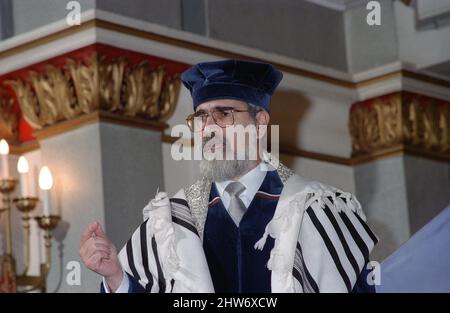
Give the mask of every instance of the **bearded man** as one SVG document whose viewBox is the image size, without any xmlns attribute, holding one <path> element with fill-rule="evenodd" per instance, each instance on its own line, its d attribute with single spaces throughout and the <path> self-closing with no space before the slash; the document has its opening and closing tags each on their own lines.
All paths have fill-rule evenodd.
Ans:
<svg viewBox="0 0 450 313">
<path fill-rule="evenodd" d="M 87 267 L 103 276 L 102 292 L 372 292 L 376 289 L 369 282 L 367 264 L 371 251 L 378 240 L 368 227 L 360 204 L 352 194 L 322 183 L 308 180 L 294 173 L 269 153 L 261 153 L 264 130 L 270 119 L 269 106 L 272 94 L 282 79 L 282 73 L 269 64 L 237 60 L 224 60 L 196 64 L 182 74 L 182 82 L 192 95 L 194 112 L 186 119 L 192 131 L 203 139 L 203 155 L 215 155 L 219 152 L 226 152 L 226 158 L 204 158 L 201 162 L 201 179 L 169 198 L 166 193 L 161 192 L 143 209 L 144 221 L 137 229 L 119 254 L 98 223 L 91 224 L 81 238 L 80 255 Z M 250 136 L 229 131 L 236 126 L 248 127 L 254 126 L 257 134 L 256 149 L 258 153 L 253 158 Z M 244 136 L 244 146 L 234 139 Z"/>
</svg>

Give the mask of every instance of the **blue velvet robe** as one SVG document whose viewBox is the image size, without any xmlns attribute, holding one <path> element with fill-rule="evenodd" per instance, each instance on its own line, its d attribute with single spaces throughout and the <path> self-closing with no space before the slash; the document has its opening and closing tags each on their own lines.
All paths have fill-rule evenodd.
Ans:
<svg viewBox="0 0 450 313">
<path fill-rule="evenodd" d="M 274 215 L 279 196 L 283 188 L 283 184 L 277 171 L 269 171 L 255 196 L 251 202 L 238 227 L 234 223 L 221 201 L 214 183 L 210 193 L 210 202 L 204 232 L 203 246 L 214 286 L 216 292 L 235 293 L 271 293 L 271 272 L 267 269 L 266 265 L 270 257 L 270 252 L 274 245 L 274 240 L 269 236 L 262 251 L 256 250 L 253 245 L 262 237 L 265 227 Z M 375 288 L 367 283 L 366 278 L 370 271 L 364 267 L 352 291 L 358 293 L 375 292 Z M 132 276 L 128 274 L 130 281 L 129 292 L 145 292 L 145 289 Z"/>
<path fill-rule="evenodd" d="M 266 225 L 273 217 L 283 185 L 276 171 L 270 171 L 266 176 L 259 190 L 265 193 L 257 193 L 251 202 L 238 227 L 235 224 L 220 200 L 216 200 L 209 207 L 204 232 L 203 246 L 216 292 L 270 292 L 270 286 L 271 274 L 266 265 L 274 244 L 274 239 L 269 237 L 262 251 L 256 250 L 253 245 L 263 236 Z M 219 196 L 214 183 L 210 195 L 210 201 Z"/>
</svg>

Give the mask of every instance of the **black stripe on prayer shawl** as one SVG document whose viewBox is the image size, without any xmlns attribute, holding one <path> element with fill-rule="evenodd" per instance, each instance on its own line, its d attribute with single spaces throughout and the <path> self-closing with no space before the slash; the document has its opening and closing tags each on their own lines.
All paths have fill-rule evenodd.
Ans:
<svg viewBox="0 0 450 313">
<path fill-rule="evenodd" d="M 199 236 L 196 228 L 193 223 L 188 204 L 184 199 L 175 198 L 171 198 L 170 201 L 172 204 L 172 221 L 177 224 L 184 227 L 189 230 L 193 232 L 195 235 Z"/>
<path fill-rule="evenodd" d="M 151 241 L 152 245 L 152 248 L 156 262 L 157 267 L 158 277 L 159 293 L 164 293 L 166 288 L 166 284 L 164 276 L 161 265 L 159 259 L 157 249 L 157 244 L 154 236 L 153 236 Z"/>
<path fill-rule="evenodd" d="M 365 230 L 366 232 L 372 240 L 374 244 L 376 244 L 378 243 L 378 239 L 372 231 L 368 226 L 367 224 L 357 213 L 353 212 L 353 213 L 359 221 Z M 347 205 L 347 199 L 345 198 L 342 198 Z M 336 193 L 337 196 L 340 196 L 340 193 Z"/>
<path fill-rule="evenodd" d="M 128 263 L 130 268 L 132 272 L 133 277 L 137 280 L 140 281 L 140 276 L 136 269 L 134 261 L 133 253 L 132 238 L 132 236 L 127 242 L 126 246 L 127 256 Z"/>
<path fill-rule="evenodd" d="M 358 264 L 350 249 L 339 225 L 330 209 L 326 204 L 324 210 L 324 211 L 336 232 L 341 242 L 346 255 L 354 270 L 356 275 L 356 277 L 358 277 L 360 272 Z M 332 199 L 329 200 L 332 202 Z"/>
<path fill-rule="evenodd" d="M 304 288 L 303 281 L 301 275 L 298 270 L 294 267 L 292 273 L 294 277 L 295 277 L 302 287 L 303 290 Z"/>
<path fill-rule="evenodd" d="M 172 220 L 173 222 L 178 224 L 178 225 L 182 226 L 191 231 L 196 235 L 199 236 L 197 230 L 194 226 L 187 222 L 173 215 L 172 216 Z"/>
<path fill-rule="evenodd" d="M 309 272 L 304 261 L 302 251 L 301 246 L 297 241 L 297 245 L 296 247 L 297 251 L 295 252 L 298 252 L 301 260 L 306 277 L 306 279 L 309 284 L 314 291 L 315 293 L 319 293 L 319 289 L 317 284 L 312 276 Z"/>
<path fill-rule="evenodd" d="M 374 233 L 371 230 L 368 226 L 366 222 L 364 222 L 364 221 L 358 214 L 354 213 L 353 213 L 357 218 L 363 227 L 374 243 L 375 244 L 377 244 L 378 240 Z"/>
<path fill-rule="evenodd" d="M 364 260 L 367 261 L 369 256 L 369 250 L 363 239 L 361 237 L 353 225 L 344 211 L 340 211 L 339 214 L 344 223 L 351 234 L 358 247 L 362 253 L 364 257 Z"/>
<path fill-rule="evenodd" d="M 331 241 L 324 228 L 313 211 L 312 207 L 308 207 L 307 212 L 311 220 L 321 236 L 334 262 L 336 267 L 344 282 L 347 288 L 348 292 L 350 292 L 352 288 L 350 280 L 342 265 L 337 252 Z"/>
<path fill-rule="evenodd" d="M 146 227 L 148 220 L 148 219 L 143 223 L 141 224 L 140 229 L 140 239 L 141 247 L 142 261 L 145 274 L 148 281 L 148 282 L 145 287 L 145 288 L 147 292 L 151 292 L 151 289 L 153 285 L 153 277 L 149 270 L 148 252 L 147 247 L 147 234 Z"/>
<path fill-rule="evenodd" d="M 186 200 L 178 198 L 171 198 L 169 199 L 171 203 L 172 202 L 177 203 L 186 207 L 189 208 L 188 202 Z"/>
</svg>

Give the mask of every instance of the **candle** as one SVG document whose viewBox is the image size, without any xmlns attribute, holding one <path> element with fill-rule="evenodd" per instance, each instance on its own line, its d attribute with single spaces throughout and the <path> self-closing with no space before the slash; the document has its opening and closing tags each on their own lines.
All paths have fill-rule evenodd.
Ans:
<svg viewBox="0 0 450 313">
<path fill-rule="evenodd" d="M 51 211 L 50 192 L 51 189 L 53 185 L 53 180 L 52 175 L 48 167 L 47 166 L 43 166 L 40 171 L 39 176 L 39 186 L 40 188 L 43 192 L 43 215 L 46 216 L 50 216 Z"/>
<path fill-rule="evenodd" d="M 8 177 L 9 179 L 9 165 L 8 161 L 9 147 L 8 142 L 7 144 L 6 140 L 2 139 L 1 141 L 0 139 L 0 153 L 2 161 L 2 168 L 3 178 L 7 179 Z"/>
<path fill-rule="evenodd" d="M 30 196 L 29 186 L 28 175 L 29 169 L 29 165 L 27 159 L 23 156 L 21 156 L 18 161 L 17 165 L 17 169 L 20 174 L 20 185 L 21 193 L 22 197 L 25 197 Z"/>
</svg>

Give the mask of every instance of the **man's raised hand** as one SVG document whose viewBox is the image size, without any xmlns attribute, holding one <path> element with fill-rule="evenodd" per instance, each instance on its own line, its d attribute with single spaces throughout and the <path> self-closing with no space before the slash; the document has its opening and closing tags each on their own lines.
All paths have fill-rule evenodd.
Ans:
<svg viewBox="0 0 450 313">
<path fill-rule="evenodd" d="M 88 268 L 104 277 L 110 290 L 114 292 L 119 286 L 123 278 L 123 272 L 118 258 L 117 251 L 114 245 L 107 237 L 101 226 L 97 221 L 88 227 L 82 235 L 80 241 L 80 256 L 83 262 L 86 266 Z"/>
</svg>

